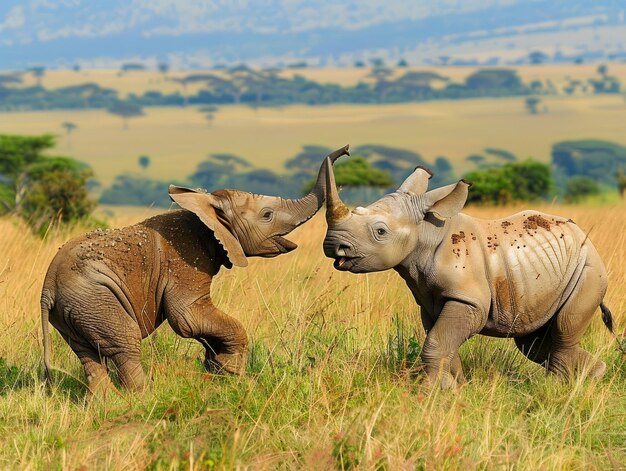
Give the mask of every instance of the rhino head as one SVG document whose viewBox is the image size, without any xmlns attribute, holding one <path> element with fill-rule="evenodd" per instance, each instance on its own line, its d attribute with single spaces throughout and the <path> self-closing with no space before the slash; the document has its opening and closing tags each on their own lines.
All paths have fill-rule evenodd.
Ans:
<svg viewBox="0 0 626 471">
<path fill-rule="evenodd" d="M 327 165 L 331 167 L 333 162 L 343 155 L 349 155 L 349 146 L 347 145 L 328 155 L 320 167 L 316 183 L 308 194 L 298 199 L 286 199 L 275 196 L 259 195 L 243 191 L 230 189 L 220 190 L 210 193 L 205 191 L 170 185 L 169 192 L 170 198 L 181 207 L 196 214 L 214 234 L 226 251 L 229 263 L 236 266 L 247 266 L 247 257 L 255 256 L 264 257 L 274 257 L 294 250 L 298 245 L 283 237 L 315 215 L 324 203 Z"/>
<path fill-rule="evenodd" d="M 382 271 L 398 266 L 411 254 L 420 248 L 431 245 L 440 235 L 442 227 L 446 225 L 446 221 L 459 213 L 466 202 L 470 185 L 465 180 L 430 191 L 426 191 L 432 174 L 420 166 L 408 177 L 396 191 L 383 197 L 365 208 L 361 207 L 351 210 L 341 201 L 336 186 L 331 162 L 326 160 L 326 201 L 328 230 L 323 244 L 325 256 L 334 259 L 334 267 L 339 270 L 360 273 Z"/>
</svg>

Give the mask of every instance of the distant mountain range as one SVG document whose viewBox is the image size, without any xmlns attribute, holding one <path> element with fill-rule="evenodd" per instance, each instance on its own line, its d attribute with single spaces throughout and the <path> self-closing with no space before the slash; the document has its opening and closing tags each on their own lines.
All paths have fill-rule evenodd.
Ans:
<svg viewBox="0 0 626 471">
<path fill-rule="evenodd" d="M 174 68 L 203 68 L 244 62 L 264 66 L 284 65 L 304 61 L 311 65 L 349 65 L 374 58 L 395 62 L 402 58 L 411 63 L 506 64 L 526 61 L 531 51 L 543 51 L 548 61 L 626 58 L 626 0 L 438 0 L 424 1 L 388 0 L 384 1 L 356 0 L 337 2 L 326 0 L 108 0 L 4 0 L 0 6 L 0 69 L 17 69 L 35 66 L 68 67 L 79 64 L 85 67 L 119 67 L 123 62 L 138 61 L 151 65 L 164 60 Z"/>
</svg>

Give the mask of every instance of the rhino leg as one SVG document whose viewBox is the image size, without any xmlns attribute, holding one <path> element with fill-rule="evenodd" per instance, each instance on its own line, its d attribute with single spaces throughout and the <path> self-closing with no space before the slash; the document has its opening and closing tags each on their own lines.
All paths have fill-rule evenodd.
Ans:
<svg viewBox="0 0 626 471">
<path fill-rule="evenodd" d="M 462 373 L 458 349 L 464 341 L 481 331 L 486 321 L 486 314 L 475 307 L 458 301 L 448 301 L 443 308 L 432 329 L 428 332 L 422 353 L 422 357 L 429 381 L 434 382 L 440 381 L 443 389 L 455 388 L 462 379 Z"/>
<path fill-rule="evenodd" d="M 118 322 L 111 321 L 107 326 L 105 336 L 99 335 L 94 337 L 92 332 L 85 333 L 94 347 L 92 355 L 83 356 L 76 352 L 83 363 L 88 380 L 92 371 L 100 370 L 94 374 L 103 373 L 101 368 L 105 367 L 104 358 L 108 358 L 112 360 L 121 383 L 125 388 L 140 391 L 144 389 L 146 382 L 145 374 L 141 362 L 141 334 L 138 325 L 120 308 L 116 310 L 112 308 L 111 318 Z M 96 362 L 100 362 L 100 366 L 96 366 Z"/>
<path fill-rule="evenodd" d="M 598 378 L 602 377 L 606 369 L 604 362 L 595 359 L 591 354 L 580 347 L 580 341 L 605 295 L 607 283 L 605 270 L 598 256 L 594 251 L 589 258 L 577 285 L 569 298 L 557 313 L 550 334 L 552 343 L 548 370 L 567 376 L 584 370 L 588 376 Z"/>
<path fill-rule="evenodd" d="M 554 321 L 553 317 L 547 324 L 535 331 L 525 336 L 513 338 L 517 347 L 528 359 L 547 368 L 552 347 L 552 342 L 550 338 L 550 329 Z"/>
<path fill-rule="evenodd" d="M 84 335 L 94 347 L 99 357 L 105 357 L 112 360 L 119 379 L 124 388 L 139 391 L 143 390 L 146 384 L 146 378 L 141 362 L 141 345 L 142 335 L 138 325 L 117 302 L 111 300 L 106 304 L 110 312 L 104 314 L 101 308 L 92 310 L 90 317 L 99 321 L 94 330 L 93 326 L 81 326 Z M 102 330 L 100 326 L 107 326 Z"/>
<path fill-rule="evenodd" d="M 549 365 L 549 371 L 557 373 L 566 377 L 570 377 L 579 372 L 586 372 L 587 376 L 598 379 L 603 377 L 606 371 L 606 365 L 603 361 L 595 359 L 590 353 L 578 346 L 575 346 L 568 349 L 560 350 L 554 353 Z"/>
<path fill-rule="evenodd" d="M 54 326 L 82 363 L 86 376 L 89 392 L 93 394 L 104 387 L 111 385 L 106 364 L 106 358 L 83 334 L 81 328 L 77 329 L 70 315 L 73 311 L 70 306 L 61 305 L 54 308 L 50 311 L 49 316 L 50 323 Z"/>
<path fill-rule="evenodd" d="M 116 367 L 120 380 L 124 387 L 133 390 L 143 390 L 146 383 L 145 374 L 140 359 L 140 341 L 135 344 L 137 345 L 125 346 L 125 349 L 116 354 L 111 357 Z"/>
<path fill-rule="evenodd" d="M 457 351 L 452 359 L 450 365 L 450 372 L 456 380 L 459 385 L 465 383 L 465 378 L 462 367 L 460 356 Z"/>
<path fill-rule="evenodd" d="M 90 393 L 94 394 L 112 384 L 108 375 L 108 370 L 106 364 L 106 359 L 99 354 L 94 348 L 83 339 L 71 336 L 65 333 L 61 333 L 63 337 L 82 363 L 86 375 L 88 388 Z"/>
<path fill-rule="evenodd" d="M 204 366 L 210 373 L 224 373 L 241 374 L 245 371 L 248 341 L 245 329 L 239 321 L 224 313 L 212 304 L 210 298 L 204 297 L 189 305 L 183 305 L 179 303 L 175 305 L 170 304 L 167 315 L 169 323 L 177 334 L 185 338 L 194 338 L 205 347 L 205 357 Z"/>
<path fill-rule="evenodd" d="M 451 375 L 455 378 L 458 384 L 463 384 L 465 381 L 465 377 L 463 372 L 462 365 L 459 353 L 457 351 L 450 362 L 450 371 Z M 422 323 L 426 333 L 428 333 L 434 326 L 435 322 L 430 315 L 428 315 L 423 307 L 420 307 L 420 311 Z"/>
<path fill-rule="evenodd" d="M 104 358 L 100 358 L 97 353 L 91 352 L 78 352 L 74 349 L 82 364 L 87 378 L 89 390 L 91 393 L 95 393 L 100 389 L 105 388 L 111 384 Z"/>
</svg>

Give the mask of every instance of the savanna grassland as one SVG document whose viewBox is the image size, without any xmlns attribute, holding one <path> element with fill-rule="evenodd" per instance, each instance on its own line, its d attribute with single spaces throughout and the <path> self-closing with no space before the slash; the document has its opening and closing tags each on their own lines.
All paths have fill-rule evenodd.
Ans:
<svg viewBox="0 0 626 471">
<path fill-rule="evenodd" d="M 198 163 L 212 153 L 231 153 L 245 158 L 257 167 L 281 171 L 284 162 L 298 153 L 303 145 L 316 144 L 334 148 L 349 143 L 353 148 L 365 144 L 379 144 L 408 149 L 420 153 L 429 163 L 439 156 L 447 156 L 459 174 L 474 168 L 464 159 L 469 155 L 483 152 L 485 146 L 506 149 L 522 159 L 530 156 L 548 163 L 552 144 L 567 139 L 604 139 L 625 145 L 626 100 L 620 95 L 596 95 L 592 96 L 547 96 L 543 98 L 548 113 L 530 115 L 525 109 L 523 97 L 424 102 L 387 105 L 339 105 L 317 106 L 294 105 L 282 108 L 258 108 L 230 105 L 220 107 L 209 125 L 197 107 L 144 108 L 144 116 L 131 119 L 128 130 L 123 129 L 121 119 L 103 110 L 76 110 L 0 113 L 0 133 L 32 135 L 50 133 L 60 135 L 55 152 L 74 157 L 91 165 L 97 179 L 107 187 L 118 174 L 138 171 L 137 159 L 141 154 L 150 156 L 151 164 L 145 175 L 158 179 L 183 179 L 194 172 Z M 68 120 L 78 126 L 69 140 L 60 125 Z"/>
<path fill-rule="evenodd" d="M 53 338 L 54 381 L 48 390 L 41 382 L 41 328 L 39 318 L 39 292 L 47 266 L 62 243 L 85 227 L 48 235 L 44 241 L 34 236 L 15 218 L 0 218 L 0 467 L 18 469 L 171 469 L 242 468 L 257 469 L 617 469 L 626 462 L 626 358 L 597 315 L 584 338 L 584 346 L 608 364 L 607 375 L 600 381 L 557 379 L 520 356 L 511 340 L 475 337 L 462 346 L 461 357 L 469 381 L 456 392 L 429 391 L 420 381 L 418 353 L 424 339 L 417 309 L 401 279 L 393 272 L 363 275 L 336 272 L 320 247 L 326 226 L 321 214 L 292 234 L 300 246 L 295 252 L 270 260 L 252 259 L 249 268 L 221 271 L 213 286 L 216 305 L 244 322 L 252 345 L 246 374 L 240 378 L 207 375 L 201 367 L 201 345 L 178 338 L 166 324 L 143 344 L 144 366 L 151 379 L 143 395 L 114 390 L 95 398 L 87 394 L 79 361 L 55 331 Z M 617 332 L 622 335 L 626 322 L 626 204 L 607 206 L 559 206 L 539 208 L 570 217 L 586 230 L 608 266 L 609 286 L 606 302 L 614 313 Z M 515 208 L 469 208 L 467 212 L 484 218 L 512 212 Z M 124 225 L 143 217 L 137 213 L 110 221 L 111 226 Z"/>
</svg>

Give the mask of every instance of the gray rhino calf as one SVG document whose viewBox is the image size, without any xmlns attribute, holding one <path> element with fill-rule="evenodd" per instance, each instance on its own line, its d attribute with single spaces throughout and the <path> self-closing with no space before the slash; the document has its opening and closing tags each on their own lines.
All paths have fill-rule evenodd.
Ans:
<svg viewBox="0 0 626 471">
<path fill-rule="evenodd" d="M 464 181 L 426 192 L 431 173 L 418 167 L 396 191 L 383 197 L 369 206 L 351 211 L 341 202 L 336 188 L 332 167 L 327 160 L 326 196 L 328 229 L 324 243 L 324 254 L 335 260 L 334 267 L 339 270 L 361 273 L 395 269 L 406 282 L 421 310 L 422 323 L 427 333 L 422 355 L 428 379 L 440 378 L 442 387 L 454 387 L 463 377 L 458 349 L 465 340 L 476 334 L 498 337 L 513 337 L 518 348 L 527 358 L 546 367 L 548 371 L 566 375 L 585 368 L 590 377 L 601 377 L 607 367 L 580 347 L 580 340 L 599 305 L 604 323 L 612 331 L 612 314 L 602 302 L 607 289 L 607 276 L 603 262 L 586 234 L 572 220 L 528 210 L 499 220 L 482 220 L 460 213 L 466 201 L 470 184 Z"/>
<path fill-rule="evenodd" d="M 210 293 L 211 281 L 221 267 L 246 266 L 248 256 L 272 257 L 292 251 L 297 245 L 282 237 L 311 218 L 323 204 L 324 195 L 325 167 L 322 163 L 316 184 L 308 195 L 294 200 L 253 194 L 235 190 L 222 190 L 212 193 L 171 186 L 170 197 L 184 209 L 156 216 L 130 227 L 105 231 L 97 231 L 75 238 L 61 248 L 51 263 L 44 282 L 41 298 L 45 372 L 49 380 L 50 343 L 48 322 L 53 324 L 82 362 L 91 390 L 108 377 L 106 359 L 111 359 L 117 368 L 123 386 L 134 389 L 144 388 L 145 377 L 140 358 L 140 342 L 167 319 L 175 332 L 184 338 L 194 338 L 205 347 L 206 369 L 239 373 L 245 368 L 247 345 L 246 331 L 240 323 L 213 305 Z M 347 146 L 328 155 L 327 163 L 349 152 Z"/>
</svg>

